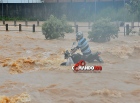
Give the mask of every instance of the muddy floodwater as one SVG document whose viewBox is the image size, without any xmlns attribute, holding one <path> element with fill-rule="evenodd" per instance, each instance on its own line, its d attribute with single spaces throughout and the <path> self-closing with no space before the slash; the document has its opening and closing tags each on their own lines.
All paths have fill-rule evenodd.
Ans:
<svg viewBox="0 0 140 103">
<path fill-rule="evenodd" d="M 52 40 L 46 40 L 44 36 L 41 32 L 37 32 L 21 31 L 22 32 L 14 31 L 5 31 L 5 27 L 1 26 L 0 37 L 0 103 L 63 103 L 140 103 L 140 36 L 136 33 L 129 36 L 124 36 L 123 33 L 119 33 L 119 37 L 115 39 L 111 39 L 111 41 L 106 43 L 99 43 L 89 42 L 90 47 L 93 52 L 99 51 L 102 53 L 101 56 L 105 63 L 102 64 L 98 63 L 88 64 L 91 65 L 101 65 L 103 70 L 99 73 L 73 73 L 71 66 L 65 67 L 61 67 L 60 64 L 65 61 L 63 55 L 63 50 L 70 50 L 72 44 L 75 40 L 75 33 L 71 33 L 65 34 L 65 39 L 61 38 Z M 87 37 L 87 33 L 90 29 L 82 27 L 78 29 L 83 31 L 85 37 Z M 28 30 L 32 31 L 32 27 L 23 27 L 22 30 Z M 14 27 L 9 27 L 9 30 L 18 30 L 18 26 Z M 36 30 L 41 31 L 41 27 L 37 27 Z M 78 25 L 89 25 L 86 23 L 82 23 Z M 123 31 L 123 27 L 119 29 Z"/>
</svg>

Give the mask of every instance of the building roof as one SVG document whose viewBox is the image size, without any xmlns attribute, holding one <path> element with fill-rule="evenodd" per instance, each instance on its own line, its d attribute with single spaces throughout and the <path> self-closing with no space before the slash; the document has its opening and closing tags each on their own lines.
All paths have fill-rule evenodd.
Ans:
<svg viewBox="0 0 140 103">
<path fill-rule="evenodd" d="M 102 2 L 117 1 L 115 2 L 120 1 L 131 1 L 129 0 L 0 0 L 0 3 L 51 3 L 64 2 L 96 2 L 94 1 L 99 2 L 99 1 Z"/>
<path fill-rule="evenodd" d="M 0 0 L 0 3 L 41 3 L 41 0 Z"/>
<path fill-rule="evenodd" d="M 103 2 L 116 1 L 116 2 L 119 1 L 130 1 L 128 0 L 41 0 L 42 2 L 49 3 L 62 2 L 92 2 L 99 1 Z"/>
</svg>

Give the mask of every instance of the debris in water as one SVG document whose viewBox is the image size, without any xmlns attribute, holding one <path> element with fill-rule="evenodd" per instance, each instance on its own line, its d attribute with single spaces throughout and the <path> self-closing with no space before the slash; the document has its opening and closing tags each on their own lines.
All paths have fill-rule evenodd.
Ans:
<svg viewBox="0 0 140 103">
<path fill-rule="evenodd" d="M 122 97 L 122 93 L 118 91 L 114 90 L 104 89 L 100 90 L 97 90 L 91 93 L 91 96 L 96 95 L 101 95 L 115 97 Z"/>
<path fill-rule="evenodd" d="M 21 93 L 23 94 L 12 96 L 14 97 L 1 96 L 0 97 L 0 103 L 29 103 L 31 100 L 31 98 L 29 94 L 27 93 Z"/>
</svg>

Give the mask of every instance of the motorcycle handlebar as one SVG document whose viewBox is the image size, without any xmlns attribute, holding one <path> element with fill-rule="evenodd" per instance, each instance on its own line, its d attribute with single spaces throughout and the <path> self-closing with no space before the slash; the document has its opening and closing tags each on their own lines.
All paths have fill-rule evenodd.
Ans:
<svg viewBox="0 0 140 103">
<path fill-rule="evenodd" d="M 75 51 L 76 53 L 77 48 L 73 48 L 72 50 L 71 48 L 71 53 L 72 55 Z"/>
</svg>

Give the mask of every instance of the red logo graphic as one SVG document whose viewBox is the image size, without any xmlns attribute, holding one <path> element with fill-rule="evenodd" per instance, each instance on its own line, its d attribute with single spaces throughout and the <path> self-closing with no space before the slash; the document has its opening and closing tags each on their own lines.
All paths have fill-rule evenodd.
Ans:
<svg viewBox="0 0 140 103">
<path fill-rule="evenodd" d="M 89 70 L 92 71 L 90 70 L 95 71 L 93 70 L 97 71 L 101 71 L 102 70 L 102 66 L 86 66 L 86 62 L 84 60 L 80 60 L 79 62 L 75 64 L 72 68 L 72 70 L 76 71 L 83 70 L 81 71 L 85 70 Z"/>
</svg>

